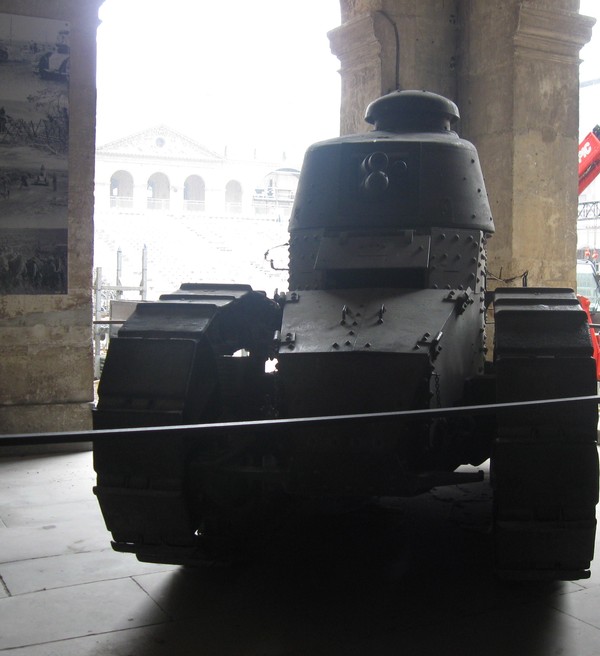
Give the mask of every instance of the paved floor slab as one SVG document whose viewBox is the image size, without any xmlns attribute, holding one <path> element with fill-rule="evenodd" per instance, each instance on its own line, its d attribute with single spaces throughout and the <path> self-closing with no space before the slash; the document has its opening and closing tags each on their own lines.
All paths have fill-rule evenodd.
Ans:
<svg viewBox="0 0 600 656">
<path fill-rule="evenodd" d="M 110 543 L 110 536 L 106 530 L 103 520 L 99 515 L 93 514 L 84 525 L 76 519 L 53 523 L 31 526 L 10 528 L 2 532 L 2 539 L 0 543 L 0 563 L 16 561 L 90 551 L 100 551 L 106 548 Z"/>
<path fill-rule="evenodd" d="M 0 564 L 0 574 L 10 594 L 14 596 L 38 591 L 83 584 L 104 580 L 110 580 L 179 569 L 175 566 L 140 563 L 133 554 L 116 553 L 111 548 L 101 551 L 95 551 L 23 560 Z"/>
<path fill-rule="evenodd" d="M 114 631 L 168 621 L 168 617 L 131 578 L 68 587 L 0 599 L 0 649 L 4 649 L 37 644 Z"/>
</svg>

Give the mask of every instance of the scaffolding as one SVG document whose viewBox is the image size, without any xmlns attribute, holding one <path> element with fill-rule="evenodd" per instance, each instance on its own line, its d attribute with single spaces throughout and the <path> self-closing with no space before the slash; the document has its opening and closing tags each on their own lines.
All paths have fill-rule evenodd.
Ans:
<svg viewBox="0 0 600 656">
<path fill-rule="evenodd" d="M 111 333 L 111 327 L 122 324 L 125 320 L 122 316 L 115 320 L 113 316 L 112 307 L 113 301 L 122 301 L 124 292 L 135 292 L 139 294 L 141 301 L 146 301 L 148 289 L 147 266 L 147 248 L 144 244 L 142 251 L 142 263 L 141 280 L 139 286 L 128 286 L 122 284 L 122 249 L 118 248 L 117 255 L 116 280 L 114 285 L 106 284 L 103 279 L 102 267 L 95 268 L 94 292 L 94 312 L 93 329 L 94 351 L 94 378 L 99 379 L 102 366 L 102 354 L 106 351 Z M 135 308 L 138 301 L 131 301 L 131 313 Z"/>
</svg>

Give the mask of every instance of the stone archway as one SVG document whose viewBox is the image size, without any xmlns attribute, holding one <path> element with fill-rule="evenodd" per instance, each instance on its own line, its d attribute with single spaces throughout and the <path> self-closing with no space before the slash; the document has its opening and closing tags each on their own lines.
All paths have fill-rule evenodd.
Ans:
<svg viewBox="0 0 600 656">
<path fill-rule="evenodd" d="M 202 177 L 194 174 L 187 177 L 184 183 L 184 211 L 193 212 L 205 211 L 205 194 L 206 192 L 205 183 Z"/>
<path fill-rule="evenodd" d="M 132 175 L 128 171 L 122 170 L 112 173 L 110 180 L 110 208 L 129 209 L 133 208 L 133 198 L 134 180 Z"/>
<path fill-rule="evenodd" d="M 242 209 L 242 197 L 243 199 L 242 187 L 239 181 L 235 180 L 231 180 L 226 184 L 225 195 L 226 209 L 227 213 L 240 214 Z"/>
<path fill-rule="evenodd" d="M 169 179 L 163 172 L 156 172 L 149 177 L 147 185 L 147 208 L 153 210 L 168 210 L 170 203 L 170 184 Z"/>
</svg>

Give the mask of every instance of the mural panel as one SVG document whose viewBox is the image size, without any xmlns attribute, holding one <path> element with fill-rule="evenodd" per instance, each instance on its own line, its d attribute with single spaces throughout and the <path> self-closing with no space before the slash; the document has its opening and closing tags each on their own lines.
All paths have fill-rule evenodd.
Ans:
<svg viewBox="0 0 600 656">
<path fill-rule="evenodd" d="M 0 294 L 67 294 L 68 196 L 68 158 L 70 50 L 69 45 L 69 24 L 59 21 L 0 13 Z"/>
</svg>

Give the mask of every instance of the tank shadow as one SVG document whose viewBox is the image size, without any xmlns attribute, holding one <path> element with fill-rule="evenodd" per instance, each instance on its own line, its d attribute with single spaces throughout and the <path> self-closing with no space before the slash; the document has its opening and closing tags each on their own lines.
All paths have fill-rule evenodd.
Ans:
<svg viewBox="0 0 600 656">
<path fill-rule="evenodd" d="M 545 603 L 554 596 L 564 593 L 572 583 L 530 584 L 506 584 L 495 579 L 492 570 L 490 525 L 492 496 L 487 482 L 438 489 L 415 499 L 382 499 L 368 507 L 346 515 L 307 517 L 284 528 L 251 564 L 241 567 L 205 567 L 195 570 L 184 568 L 173 572 L 136 579 L 173 621 L 147 629 L 137 637 L 123 635 L 123 640 L 134 640 L 132 652 L 152 656 L 166 653 L 231 655 L 378 654 L 512 654 L 545 655 L 568 639 L 570 627 L 564 625 L 566 617 Z"/>
</svg>

